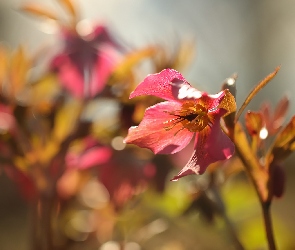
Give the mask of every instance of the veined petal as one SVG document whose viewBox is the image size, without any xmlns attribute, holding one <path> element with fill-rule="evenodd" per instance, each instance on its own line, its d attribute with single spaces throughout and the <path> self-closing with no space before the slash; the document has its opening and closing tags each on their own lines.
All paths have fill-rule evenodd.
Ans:
<svg viewBox="0 0 295 250">
<path fill-rule="evenodd" d="M 160 73 L 148 75 L 137 87 L 130 95 L 130 98 L 132 98 L 143 95 L 151 95 L 167 100 L 177 101 L 177 97 L 179 89 L 184 86 L 191 86 L 181 74 L 175 70 L 171 69 L 163 69 Z"/>
<path fill-rule="evenodd" d="M 203 93 L 202 97 L 201 98 L 203 105 L 208 108 L 209 111 L 213 109 L 216 109 L 222 101 L 225 96 L 225 91 L 220 91 L 220 92 L 214 95 L 208 95 L 207 93 Z M 224 115 L 226 113 L 225 111 Z"/>
<path fill-rule="evenodd" d="M 208 165 L 217 161 L 228 159 L 233 155 L 234 151 L 234 144 L 229 138 L 222 130 L 220 126 L 220 118 L 227 112 L 223 109 L 217 110 L 211 127 L 206 128 L 196 135 L 195 142 L 195 148 L 192 156 L 186 166 L 171 180 L 175 181 L 182 177 L 192 174 L 203 174 L 208 166 Z"/>
<path fill-rule="evenodd" d="M 172 154 L 178 152 L 184 148 L 188 144 L 192 138 L 194 134 L 186 129 L 185 130 L 180 122 L 170 129 L 169 130 L 165 130 L 169 125 L 168 121 L 176 118 L 168 113 L 170 112 L 181 109 L 181 104 L 177 102 L 174 102 L 162 102 L 148 108 L 145 113 L 144 117 L 139 126 L 133 127 L 130 128 L 127 136 L 124 141 L 126 143 L 131 143 L 139 146 L 140 147 L 151 149 L 155 154 L 159 153 L 164 154 Z"/>
</svg>

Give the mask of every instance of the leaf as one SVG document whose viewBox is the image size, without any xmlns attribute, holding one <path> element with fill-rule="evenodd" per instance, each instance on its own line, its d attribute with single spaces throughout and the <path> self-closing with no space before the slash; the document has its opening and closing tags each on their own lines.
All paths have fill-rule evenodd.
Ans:
<svg viewBox="0 0 295 250">
<path fill-rule="evenodd" d="M 56 97 L 60 91 L 61 87 L 58 83 L 56 75 L 49 73 L 40 78 L 40 79 L 31 86 L 30 93 L 30 103 L 36 107 L 39 111 L 46 111 L 51 105 L 51 103 Z"/>
<path fill-rule="evenodd" d="M 280 101 L 277 106 L 274 112 L 273 123 L 274 123 L 273 126 L 275 128 L 280 128 L 282 125 L 285 119 L 286 114 L 288 110 L 290 102 L 287 96 L 284 96 Z"/>
<path fill-rule="evenodd" d="M 257 84 L 257 86 L 253 89 L 245 100 L 241 107 L 237 113 L 236 117 L 236 121 L 238 120 L 241 114 L 244 110 L 246 107 L 258 92 L 269 83 L 269 81 L 273 79 L 280 69 L 280 66 L 278 66 L 274 71 L 267 76 L 261 81 Z"/>
<path fill-rule="evenodd" d="M 80 102 L 76 100 L 74 101 L 70 101 L 63 106 L 58 112 L 55 119 L 55 124 L 53 134 L 53 138 L 59 142 L 60 142 L 66 138 L 73 130 L 78 121 L 81 110 L 81 102 Z"/>
<path fill-rule="evenodd" d="M 157 53 L 155 53 L 152 59 L 155 67 L 155 72 L 159 72 L 166 68 L 172 68 L 177 70 L 180 71 L 185 68 L 192 62 L 193 58 L 195 55 L 195 41 L 189 40 L 185 41 L 179 41 L 179 44 L 173 48 L 169 50 L 167 50 L 167 46 L 161 46 L 157 47 Z"/>
<path fill-rule="evenodd" d="M 144 59 L 148 57 L 150 57 L 156 53 L 156 49 L 153 47 L 148 47 L 131 53 L 125 56 L 124 60 L 118 65 L 114 71 L 112 78 L 116 81 L 116 80 L 120 80 L 126 78 L 131 72 L 134 66 L 135 66 L 141 62 Z"/>
<path fill-rule="evenodd" d="M 31 3 L 30 4 L 26 4 L 21 7 L 21 11 L 28 12 L 26 13 L 32 14 L 39 17 L 46 18 L 54 20 L 58 20 L 59 18 L 52 12 L 45 8 L 40 6 L 41 5 Z"/>
<path fill-rule="evenodd" d="M 175 59 L 174 66 L 173 68 L 183 68 L 189 65 L 192 61 L 195 56 L 195 49 L 196 51 L 195 45 L 195 41 L 191 40 L 189 41 L 185 41 L 181 43 L 180 44 L 177 55 Z"/>
<path fill-rule="evenodd" d="M 73 19 L 73 20 L 77 20 L 77 14 L 76 9 L 74 5 L 72 0 L 59 0 L 59 1 L 62 5 L 70 14 Z"/>
<path fill-rule="evenodd" d="M 156 53 L 156 49 L 153 47 L 148 47 L 143 49 L 136 51 L 126 55 L 122 62 L 117 65 L 112 74 L 109 81 L 109 85 L 111 85 L 114 93 L 119 97 L 122 102 L 129 102 L 129 96 L 132 91 L 135 87 L 136 82 L 135 81 L 135 76 L 134 71 L 135 67 L 139 65 L 144 59 L 151 57 Z"/>
<path fill-rule="evenodd" d="M 256 153 L 259 148 L 261 141 L 260 133 L 263 127 L 265 127 L 265 122 L 263 118 L 264 118 L 261 112 L 256 112 L 248 111 L 245 117 L 246 124 L 245 124 L 249 134 L 251 137 L 251 145 L 252 151 Z"/>
<path fill-rule="evenodd" d="M 291 120 L 287 125 L 277 136 L 272 147 L 271 147 L 269 152 L 266 157 L 269 163 L 274 162 L 279 162 L 283 160 L 289 156 L 294 150 L 295 152 L 295 116 L 293 116 Z"/>
<path fill-rule="evenodd" d="M 23 47 L 21 45 L 17 50 L 12 56 L 11 59 L 9 76 L 10 80 L 10 84 L 11 92 L 14 95 L 18 94 L 23 88 L 27 81 L 27 78 L 28 72 L 31 67 L 31 62 L 29 58 L 27 56 Z"/>
<path fill-rule="evenodd" d="M 246 124 L 245 124 L 249 134 L 252 136 L 260 135 L 259 134 L 259 133 L 263 126 L 264 125 L 263 118 L 262 114 L 260 112 L 256 112 L 248 111 L 245 117 Z"/>
<path fill-rule="evenodd" d="M 8 61 L 8 52 L 6 48 L 2 45 L 0 45 L 0 85 L 2 84 L 7 73 Z"/>
<path fill-rule="evenodd" d="M 267 186 L 268 182 L 268 178 L 269 178 L 267 170 L 260 164 L 256 156 L 252 150 L 249 144 L 245 133 L 239 121 L 235 126 L 234 135 L 234 143 L 236 148 L 236 152 L 242 161 L 256 189 L 259 196 L 260 200 L 265 201 L 267 200 L 269 195 Z"/>
</svg>

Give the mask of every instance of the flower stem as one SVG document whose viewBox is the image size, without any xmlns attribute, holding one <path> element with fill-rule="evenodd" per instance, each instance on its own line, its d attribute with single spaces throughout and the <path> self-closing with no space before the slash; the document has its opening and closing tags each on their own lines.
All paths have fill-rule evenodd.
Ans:
<svg viewBox="0 0 295 250">
<path fill-rule="evenodd" d="M 32 233 L 32 250 L 52 250 L 56 249 L 53 243 L 52 220 L 52 215 L 53 201 L 52 197 L 48 197 L 47 195 L 40 194 L 40 195 L 33 204 L 32 214 L 33 218 Z"/>
<path fill-rule="evenodd" d="M 276 246 L 273 231 L 272 220 L 270 212 L 270 207 L 271 203 L 269 202 L 263 202 L 265 203 L 261 203 L 263 214 L 263 216 L 265 228 L 268 244 L 269 250 L 275 250 L 277 249 Z"/>
</svg>

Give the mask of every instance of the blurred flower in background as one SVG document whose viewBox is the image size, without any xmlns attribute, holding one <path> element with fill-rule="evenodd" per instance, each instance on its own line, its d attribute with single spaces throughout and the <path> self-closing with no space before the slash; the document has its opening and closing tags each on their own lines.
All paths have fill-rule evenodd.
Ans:
<svg viewBox="0 0 295 250">
<path fill-rule="evenodd" d="M 276 5 L 267 3 L 216 3 L 155 1 L 97 1 L 49 0 L 45 1 L 14 1 L 19 10 L 12 12 L 6 8 L 13 2 L 0 2 L 1 14 L 0 36 L 3 41 L 0 47 L 0 136 L 1 202 L 0 217 L 3 223 L 0 229 L 0 249 L 100 249 L 107 250 L 172 249 L 176 250 L 193 249 L 242 249 L 242 245 L 250 249 L 266 248 L 266 244 L 258 202 L 251 184 L 246 177 L 243 164 L 237 155 L 224 162 L 215 162 L 221 157 L 214 158 L 202 176 L 187 176 L 177 183 L 168 182 L 184 167 L 192 152 L 193 144 L 175 155 L 155 155 L 148 150 L 124 143 L 129 127 L 142 126 L 145 110 L 162 105 L 160 98 L 168 94 L 156 86 L 160 79 L 150 82 L 150 92 L 157 90 L 159 95 L 128 99 L 130 94 L 144 78 L 149 79 L 166 68 L 173 68 L 182 72 L 192 69 L 185 74 L 201 91 L 219 93 L 223 79 L 237 70 L 240 72 L 237 98 L 245 95 L 248 85 L 256 81 L 270 65 L 266 55 L 260 48 L 270 46 L 270 41 L 260 34 L 256 24 L 266 24 L 257 17 L 266 17 L 267 9 Z M 294 117 L 287 125 L 283 125 L 289 103 L 288 98 L 283 98 L 272 115 L 269 104 L 264 104 L 258 112 L 247 112 L 245 120 L 251 151 L 263 166 L 271 166 L 271 195 L 282 198 L 282 205 L 274 204 L 274 218 L 278 244 L 282 249 L 293 249 L 295 244 L 290 234 L 293 227 L 291 192 L 285 187 L 286 179 L 292 179 L 284 159 L 294 150 L 293 144 Z M 221 143 L 230 133 L 223 121 L 222 114 L 218 114 L 218 130 L 222 135 Z M 178 117 L 179 105 L 177 110 L 166 110 L 157 118 Z M 174 122 L 165 125 L 173 142 L 175 132 L 187 134 L 188 130 L 173 131 Z M 215 133 L 207 146 L 215 152 L 218 148 Z M 220 99 L 205 108 L 216 112 Z M 233 150 L 230 146 L 230 154 L 222 151 L 222 159 L 232 155 Z M 181 147 L 192 139 L 191 134 L 187 140 L 182 136 Z M 138 132 L 140 137 L 155 130 L 143 130 Z M 280 89 L 287 89 L 286 83 L 280 78 Z M 276 59 L 274 65 L 282 62 L 274 54 L 269 54 Z M 35 26 L 51 34 L 41 34 Z M 196 40 L 198 57 L 194 60 Z M 149 122 L 152 127 L 157 125 L 154 119 Z M 203 149 L 204 143 L 198 146 L 198 153 Z M 222 89 L 221 95 L 230 93 Z M 202 93 L 202 100 L 209 97 Z M 219 110 L 230 107 L 221 105 Z M 209 127 L 214 125 L 210 119 Z M 196 39 L 192 34 L 197 31 Z"/>
</svg>

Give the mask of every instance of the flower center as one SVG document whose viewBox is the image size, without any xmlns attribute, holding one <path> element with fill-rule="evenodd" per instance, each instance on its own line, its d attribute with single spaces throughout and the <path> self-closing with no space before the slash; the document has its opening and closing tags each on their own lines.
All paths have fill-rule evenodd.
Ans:
<svg viewBox="0 0 295 250">
<path fill-rule="evenodd" d="M 202 130 L 209 124 L 210 120 L 208 116 L 208 111 L 205 107 L 200 104 L 198 104 L 193 101 L 187 101 L 182 104 L 181 109 L 174 112 L 166 112 L 169 114 L 173 116 L 175 116 L 175 118 L 168 121 L 164 123 L 166 123 L 170 124 L 169 126 L 165 127 L 164 127 L 167 131 L 172 129 L 173 127 L 179 123 L 181 123 L 183 127 L 183 128 L 178 131 L 177 132 L 177 133 L 185 128 L 189 130 L 191 132 L 198 132 Z"/>
</svg>

